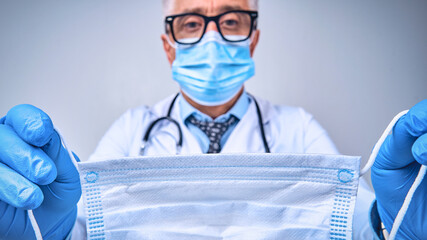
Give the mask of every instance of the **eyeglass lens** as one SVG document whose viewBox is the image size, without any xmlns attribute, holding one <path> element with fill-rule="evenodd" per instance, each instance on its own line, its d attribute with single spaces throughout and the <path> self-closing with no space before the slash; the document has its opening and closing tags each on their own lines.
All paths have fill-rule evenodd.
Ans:
<svg viewBox="0 0 427 240">
<path fill-rule="evenodd" d="M 218 20 L 218 26 L 219 30 L 225 39 L 229 41 L 240 41 L 247 38 L 251 31 L 251 17 L 248 13 L 240 12 L 231 12 L 221 16 Z M 205 21 L 203 17 L 196 15 L 189 14 L 189 15 L 180 16 L 175 18 L 172 24 L 173 28 L 174 35 L 177 41 L 183 43 L 193 43 L 198 41 L 202 37 L 205 26 Z"/>
</svg>

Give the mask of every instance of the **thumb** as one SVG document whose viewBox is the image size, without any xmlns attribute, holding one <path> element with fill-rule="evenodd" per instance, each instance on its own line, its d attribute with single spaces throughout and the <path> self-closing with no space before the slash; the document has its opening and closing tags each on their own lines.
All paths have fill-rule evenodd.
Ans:
<svg viewBox="0 0 427 240">
<path fill-rule="evenodd" d="M 373 167 L 380 169 L 390 170 L 403 168 L 414 162 L 414 158 L 412 150 L 413 145 L 417 138 L 427 133 L 427 99 L 420 102 L 410 109 L 407 114 L 402 117 L 394 126 L 392 134 L 388 136 L 381 148 Z"/>
<path fill-rule="evenodd" d="M 417 160 L 418 163 L 425 165 L 427 165 L 427 133 L 425 133 L 416 140 L 412 148 L 412 152 L 414 156 L 415 160 Z"/>
<path fill-rule="evenodd" d="M 69 183 L 78 182 L 79 178 L 77 170 L 73 163 L 68 151 L 65 148 L 62 143 L 59 133 L 54 130 L 54 131 L 50 138 L 49 142 L 42 147 L 43 151 L 53 160 L 56 166 L 58 174 L 55 181 L 63 183 Z M 74 154 L 74 156 L 77 161 L 78 157 Z"/>
<path fill-rule="evenodd" d="M 9 110 L 4 120 L 4 124 L 11 126 L 21 139 L 22 139 L 27 143 L 37 147 L 41 147 L 48 143 L 54 131 L 53 123 L 48 115 L 37 107 L 27 104 L 22 104 L 14 107 Z"/>
<path fill-rule="evenodd" d="M 57 167 L 61 167 L 63 165 L 69 165 L 68 162 L 72 163 L 68 153 L 62 145 L 61 139 L 59 135 L 55 130 L 52 121 L 48 115 L 40 109 L 34 106 L 26 104 L 18 105 L 9 110 L 4 120 L 5 124 L 11 126 L 21 139 L 22 139 L 27 143 L 36 147 L 41 147 L 55 163 Z"/>
<path fill-rule="evenodd" d="M 49 186 L 49 191 L 44 191 L 44 193 L 52 196 L 45 196 L 45 202 L 46 201 L 67 198 L 68 201 L 78 201 L 80 188 L 79 176 L 77 170 L 72 162 L 67 150 L 63 146 L 59 134 L 55 131 L 50 117 L 43 111 L 31 105 L 24 104 L 22 105 L 18 105 L 9 110 L 4 121 L 7 125 L 11 126 L 21 139 L 22 139 L 27 143 L 36 147 L 40 147 L 54 163 L 56 167 L 57 175 L 54 181 Z"/>
</svg>

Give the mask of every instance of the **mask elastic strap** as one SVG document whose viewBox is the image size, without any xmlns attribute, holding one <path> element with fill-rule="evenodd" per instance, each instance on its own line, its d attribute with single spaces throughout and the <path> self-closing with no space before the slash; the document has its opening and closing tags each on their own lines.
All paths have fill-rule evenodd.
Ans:
<svg viewBox="0 0 427 240">
<path fill-rule="evenodd" d="M 397 232 L 399 228 L 408 209 L 410 203 L 416 190 L 421 183 L 427 171 L 427 166 L 423 165 L 422 165 L 415 180 L 413 184 L 409 190 L 405 198 L 404 202 L 395 219 L 389 236 L 389 240 L 394 240 L 396 236 Z"/>
<path fill-rule="evenodd" d="M 399 119 L 408 112 L 408 109 L 397 114 L 392 120 L 384 131 L 383 133 L 375 145 L 369 158 L 367 162 L 364 167 L 360 170 L 360 176 L 362 176 L 368 172 L 373 165 L 380 149 L 380 148 L 389 134 L 390 134 L 394 126 Z"/>
<path fill-rule="evenodd" d="M 40 229 L 36 220 L 33 213 L 33 210 L 29 209 L 31 210 L 27 210 L 27 213 L 29 217 L 31 225 L 35 233 L 36 239 L 37 240 L 43 240 L 43 238 Z"/>
<path fill-rule="evenodd" d="M 166 36 L 168 44 L 172 47 L 172 48 L 177 49 L 177 44 L 176 43 L 172 43 L 170 39 L 169 40 L 169 36 Z"/>
<path fill-rule="evenodd" d="M 422 165 L 414 182 L 409 190 L 399 211 L 394 221 L 388 240 L 395 240 L 397 232 L 401 224 L 408 209 L 410 203 L 416 190 L 421 183 L 427 171 L 427 166 Z M 404 115 L 409 111 L 405 110 L 396 115 L 390 123 L 376 144 L 371 154 L 367 163 L 364 168 L 360 172 L 360 177 L 367 173 L 374 163 L 374 162 L 383 143 L 392 130 L 397 121 Z"/>
<path fill-rule="evenodd" d="M 36 239 L 37 240 L 43 240 L 42 234 L 41 233 L 40 228 L 36 220 L 34 215 L 33 210 L 29 209 L 31 210 L 27 210 L 27 213 L 29 217 L 31 225 L 35 233 Z M 55 130 L 59 136 L 62 144 L 68 153 L 70 158 L 71 158 L 72 162 L 78 171 L 78 166 L 77 161 L 66 143 L 64 139 L 58 130 L 58 129 L 55 128 Z"/>
</svg>

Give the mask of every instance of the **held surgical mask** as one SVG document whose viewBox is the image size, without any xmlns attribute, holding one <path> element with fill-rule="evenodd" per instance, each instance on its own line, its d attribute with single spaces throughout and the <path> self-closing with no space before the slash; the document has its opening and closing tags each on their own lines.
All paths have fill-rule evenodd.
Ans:
<svg viewBox="0 0 427 240">
<path fill-rule="evenodd" d="M 255 74 L 254 63 L 250 55 L 249 44 L 250 46 L 250 39 L 242 42 L 238 42 L 234 43 L 225 41 L 217 31 L 208 31 L 203 37 L 199 43 L 190 46 L 177 44 L 172 46 L 176 48 L 176 56 L 172 66 L 172 71 L 173 79 L 179 83 L 182 91 L 194 101 L 202 105 L 209 106 L 213 106 L 220 105 L 229 101 L 237 94 L 242 87 L 244 82 Z"/>
<path fill-rule="evenodd" d="M 352 222 L 359 176 L 367 172 L 372 165 L 380 147 L 395 123 L 405 113 L 400 113 L 390 124 L 376 145 L 366 166 L 359 172 L 360 157 L 332 155 L 282 154 L 209 154 L 184 156 L 180 155 L 151 157 L 125 158 L 91 162 L 76 162 L 70 151 L 70 156 L 80 173 L 86 215 L 88 239 L 259 239 L 352 239 Z M 394 222 L 390 240 L 394 238 L 415 190 L 426 172 L 426 167 L 422 165 L 419 175 L 410 190 L 400 211 Z M 30 209 L 28 213 L 38 240 L 42 239 L 37 223 Z"/>
<path fill-rule="evenodd" d="M 352 232 L 352 221 L 358 184 L 359 166 L 359 158 L 333 155 L 308 155 L 266 154 L 207 154 L 203 155 L 146 157 L 119 159 L 79 164 L 87 223 L 88 239 L 160 239 L 165 240 L 188 239 L 328 239 L 332 237 L 351 240 Z"/>
</svg>

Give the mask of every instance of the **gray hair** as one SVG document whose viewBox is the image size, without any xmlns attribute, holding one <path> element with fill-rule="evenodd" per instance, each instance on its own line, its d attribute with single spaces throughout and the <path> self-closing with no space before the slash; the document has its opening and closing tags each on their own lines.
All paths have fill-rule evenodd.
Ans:
<svg viewBox="0 0 427 240">
<path fill-rule="evenodd" d="M 170 14 L 173 9 L 174 5 L 174 0 L 162 0 L 163 10 L 163 16 L 171 15 Z M 249 4 L 250 9 L 253 10 L 258 10 L 258 0 L 247 0 Z"/>
</svg>

